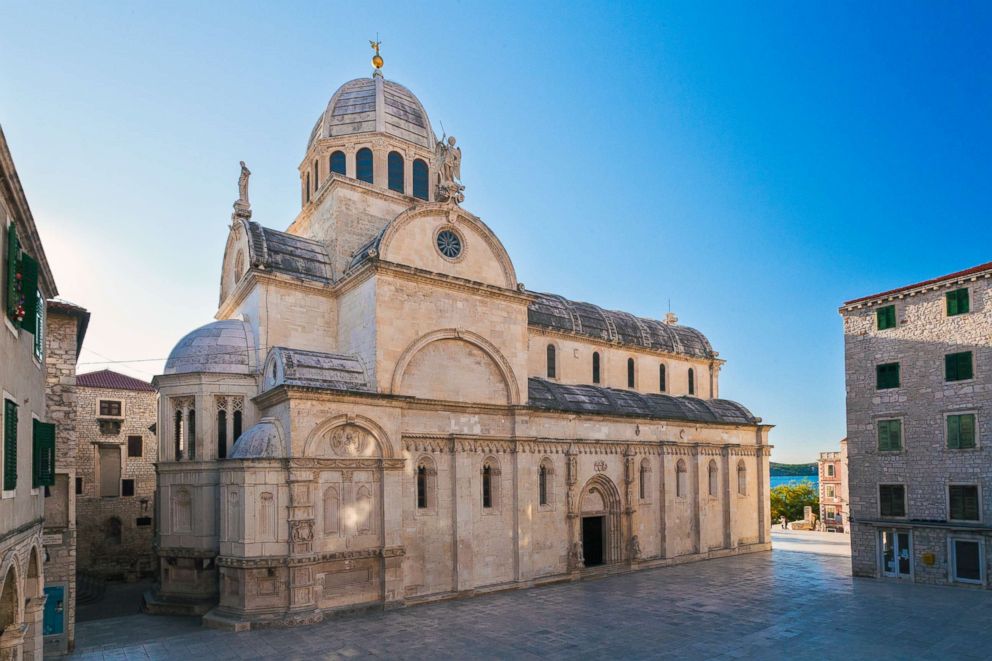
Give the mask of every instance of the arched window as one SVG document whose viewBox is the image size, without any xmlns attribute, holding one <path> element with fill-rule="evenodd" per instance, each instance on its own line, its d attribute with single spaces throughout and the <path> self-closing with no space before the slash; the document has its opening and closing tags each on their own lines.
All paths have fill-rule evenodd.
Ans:
<svg viewBox="0 0 992 661">
<path fill-rule="evenodd" d="M 319 188 L 319 161 L 314 159 L 313 166 L 313 189 L 315 193 Z"/>
<path fill-rule="evenodd" d="M 628 388 L 635 388 L 635 364 L 633 358 L 628 358 L 627 365 L 627 376 Z"/>
<path fill-rule="evenodd" d="M 311 174 L 307 173 L 305 183 L 305 199 L 308 204 L 311 199 L 310 183 L 311 181 L 310 175 Z"/>
<path fill-rule="evenodd" d="M 435 490 L 436 471 L 434 462 L 430 457 L 424 456 L 417 461 L 416 478 L 416 492 L 417 508 L 420 510 L 428 510 L 433 509 L 436 501 Z"/>
<path fill-rule="evenodd" d="M 176 461 L 182 460 L 184 427 L 183 420 L 183 413 L 181 409 L 175 411 L 174 426 L 174 441 L 175 445 L 174 450 L 174 456 Z"/>
<path fill-rule="evenodd" d="M 413 163 L 413 196 L 423 200 L 429 200 L 428 167 L 426 162 L 421 159 L 415 159 Z"/>
<path fill-rule="evenodd" d="M 361 148 L 356 154 L 356 179 L 369 183 L 374 183 L 373 152 L 367 148 Z"/>
<path fill-rule="evenodd" d="M 187 415 L 187 441 L 188 459 L 196 459 L 196 434 L 195 413 L 195 409 L 190 408 Z"/>
<path fill-rule="evenodd" d="M 493 509 L 498 508 L 499 504 L 498 500 L 499 496 L 499 481 L 498 477 L 500 473 L 498 464 L 494 458 L 488 458 L 484 463 L 482 470 L 482 503 L 484 509 Z"/>
<path fill-rule="evenodd" d="M 641 463 L 639 471 L 639 496 L 641 500 L 647 500 L 649 491 L 649 480 L 650 466 L 647 459 L 643 459 Z"/>
<path fill-rule="evenodd" d="M 666 368 L 664 364 L 659 364 L 659 388 L 661 392 L 666 392 Z"/>
<path fill-rule="evenodd" d="M 329 172 L 344 175 L 346 174 L 346 161 L 344 152 L 340 151 L 335 151 L 330 155 L 329 164 Z"/>
<path fill-rule="evenodd" d="M 553 464 L 549 457 L 541 460 L 538 472 L 538 487 L 539 505 L 546 507 L 552 505 L 553 491 L 552 477 L 553 475 Z"/>
<path fill-rule="evenodd" d="M 556 350 L 554 345 L 548 343 L 546 353 L 547 377 L 551 379 L 556 378 Z"/>
<path fill-rule="evenodd" d="M 599 352 L 594 352 L 592 358 L 592 381 L 595 385 L 600 383 L 600 356 Z"/>
<path fill-rule="evenodd" d="M 14 566 L 17 564 L 12 562 L 3 581 L 2 593 L 0 591 L 0 626 L 5 630 L 12 627 L 18 622 L 19 606 L 21 598 L 19 594 Z M 15 647 L 14 658 L 16 658 L 16 649 Z"/>
<path fill-rule="evenodd" d="M 338 489 L 333 486 L 329 486 L 324 491 L 322 499 L 323 513 L 323 532 L 324 536 L 336 535 L 339 531 L 339 512 L 340 502 Z"/>
<path fill-rule="evenodd" d="M 676 468 L 676 496 L 680 498 L 685 498 L 687 494 L 687 472 L 685 460 L 680 459 L 677 463 Z"/>
<path fill-rule="evenodd" d="M 388 174 L 388 189 L 404 194 L 404 160 L 402 155 L 394 151 L 390 151 L 387 158 Z"/>
<path fill-rule="evenodd" d="M 689 368 L 688 373 L 688 395 L 695 395 L 695 377 L 693 368 Z"/>
<path fill-rule="evenodd" d="M 709 495 L 714 497 L 718 496 L 718 469 L 715 460 L 710 460 L 708 468 L 708 491 Z"/>
<path fill-rule="evenodd" d="M 224 408 L 217 411 L 217 455 L 219 459 L 223 459 L 227 457 L 227 412 Z"/>
<path fill-rule="evenodd" d="M 738 494 L 743 496 L 747 495 L 747 470 L 742 459 L 738 464 L 737 470 Z"/>
<path fill-rule="evenodd" d="M 427 509 L 427 471 L 426 466 L 420 465 L 417 469 L 417 507 L 420 509 Z"/>
<path fill-rule="evenodd" d="M 233 412 L 233 434 L 232 439 L 235 443 L 242 433 L 242 411 L 237 409 Z"/>
</svg>

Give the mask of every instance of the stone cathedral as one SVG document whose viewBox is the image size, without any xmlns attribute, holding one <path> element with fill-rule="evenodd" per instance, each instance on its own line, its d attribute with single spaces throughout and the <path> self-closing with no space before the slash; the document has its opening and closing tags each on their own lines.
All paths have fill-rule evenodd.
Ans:
<svg viewBox="0 0 992 661">
<path fill-rule="evenodd" d="M 204 613 L 206 624 L 239 628 L 315 622 L 333 610 L 402 605 L 769 549 L 769 427 L 738 403 L 717 398 L 722 361 L 702 333 L 668 318 L 648 319 L 524 288 L 501 241 L 482 220 L 464 208 L 460 147 L 454 137 L 436 136 L 424 107 L 409 89 L 383 77 L 377 54 L 373 76 L 347 82 L 334 93 L 312 130 L 299 170 L 302 209 L 284 232 L 267 228 L 252 218 L 245 164 L 222 263 L 217 319 L 181 338 L 155 382 L 159 395 L 157 489 L 158 586 L 146 599 L 149 610 Z"/>
</svg>

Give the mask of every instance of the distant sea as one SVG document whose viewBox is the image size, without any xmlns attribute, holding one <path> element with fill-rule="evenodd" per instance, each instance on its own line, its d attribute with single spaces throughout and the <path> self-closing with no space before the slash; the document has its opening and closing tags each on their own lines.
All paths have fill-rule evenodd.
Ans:
<svg viewBox="0 0 992 661">
<path fill-rule="evenodd" d="M 790 484 L 797 484 L 805 480 L 811 482 L 814 488 L 818 490 L 818 475 L 794 476 L 790 475 L 786 476 L 774 476 L 770 476 L 770 487 L 774 488 L 781 485 Z"/>
</svg>

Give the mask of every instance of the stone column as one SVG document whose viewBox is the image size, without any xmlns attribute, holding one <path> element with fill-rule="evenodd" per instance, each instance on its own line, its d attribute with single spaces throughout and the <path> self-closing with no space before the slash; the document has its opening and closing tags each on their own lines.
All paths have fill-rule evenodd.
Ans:
<svg viewBox="0 0 992 661">
<path fill-rule="evenodd" d="M 625 500 L 624 509 L 625 526 L 627 533 L 620 551 L 627 556 L 626 560 L 631 563 L 636 561 L 633 551 L 633 540 L 636 536 L 634 520 L 636 498 L 634 491 L 635 487 L 634 483 L 638 472 L 633 448 L 628 446 L 624 451 L 623 459 L 624 463 L 624 496 Z"/>
<path fill-rule="evenodd" d="M 28 599 L 24 610 L 27 629 L 23 647 L 23 652 L 24 659 L 43 659 L 43 613 L 47 595 L 43 594 L 39 596 Z M 66 617 L 66 635 L 68 635 L 68 617 Z"/>
<path fill-rule="evenodd" d="M 308 470 L 290 469 L 288 477 L 290 495 L 289 518 L 289 544 L 291 556 L 303 556 L 311 554 L 313 545 L 314 527 L 314 509 L 312 501 L 312 489 L 313 471 Z M 314 592 L 314 578 L 312 564 L 290 566 L 288 573 L 289 611 L 294 612 L 311 610 L 316 608 Z"/>
<path fill-rule="evenodd" d="M 0 661 L 21 661 L 24 640 L 28 626 L 24 624 L 8 626 L 0 636 Z"/>
<path fill-rule="evenodd" d="M 383 460 L 381 510 L 383 528 L 381 532 L 382 548 L 382 562 L 381 566 L 383 599 L 386 607 L 402 606 L 404 602 L 402 563 L 404 552 L 402 534 L 402 520 L 404 507 L 403 496 L 403 485 L 405 458 Z"/>
<path fill-rule="evenodd" d="M 568 570 L 576 571 L 584 567 L 584 561 L 582 553 L 579 528 L 580 524 L 579 515 L 579 495 L 576 490 L 578 468 L 577 463 L 577 450 L 571 445 L 566 452 L 566 496 L 568 527 Z"/>
<path fill-rule="evenodd" d="M 732 493 L 731 488 L 731 474 L 730 447 L 725 445 L 721 450 L 721 459 L 723 478 L 722 482 L 723 500 L 723 505 L 722 509 L 724 533 L 723 536 L 723 546 L 728 549 L 733 547 L 734 543 L 732 536 L 732 525 L 731 502 Z"/>
</svg>

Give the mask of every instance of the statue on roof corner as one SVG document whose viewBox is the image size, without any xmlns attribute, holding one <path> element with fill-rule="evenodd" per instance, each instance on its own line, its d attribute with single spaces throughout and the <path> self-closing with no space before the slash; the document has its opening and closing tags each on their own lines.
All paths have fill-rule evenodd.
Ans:
<svg viewBox="0 0 992 661">
<path fill-rule="evenodd" d="M 449 136 L 446 141 L 443 139 L 437 142 L 435 151 L 437 159 L 438 184 L 437 189 L 437 200 L 442 201 L 451 201 L 458 204 L 464 201 L 464 186 L 460 182 L 461 148 L 456 146 L 456 140 L 455 136 Z"/>
<path fill-rule="evenodd" d="M 235 216 L 250 218 L 251 215 L 248 191 L 249 178 L 251 174 L 244 161 L 240 161 L 241 170 L 238 183 L 239 191 L 239 198 L 234 204 Z"/>
</svg>

